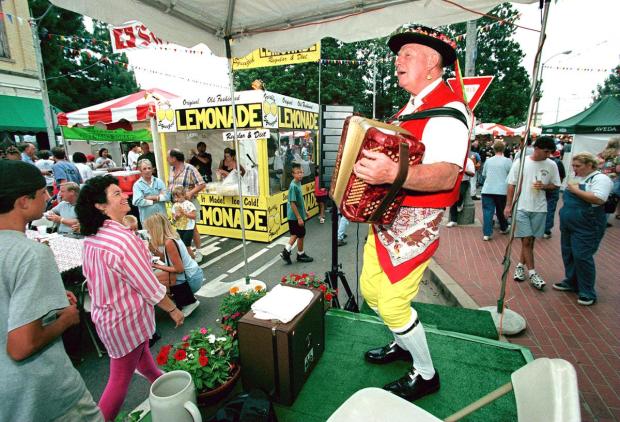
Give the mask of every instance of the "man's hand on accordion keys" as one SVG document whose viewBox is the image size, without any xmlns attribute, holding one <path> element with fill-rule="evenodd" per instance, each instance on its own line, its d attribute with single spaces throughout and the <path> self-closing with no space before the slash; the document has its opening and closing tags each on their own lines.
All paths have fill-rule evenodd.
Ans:
<svg viewBox="0 0 620 422">
<path fill-rule="evenodd" d="M 373 151 L 363 150 L 362 153 L 365 156 L 354 165 L 354 172 L 359 178 L 372 185 L 389 184 L 393 183 L 396 178 L 398 171 L 398 164 L 390 159 L 388 156 L 382 153 Z"/>
</svg>

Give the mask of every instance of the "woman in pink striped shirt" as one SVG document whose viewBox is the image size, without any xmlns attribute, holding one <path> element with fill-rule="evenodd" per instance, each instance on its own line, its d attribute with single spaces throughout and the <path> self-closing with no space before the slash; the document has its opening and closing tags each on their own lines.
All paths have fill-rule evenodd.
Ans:
<svg viewBox="0 0 620 422">
<path fill-rule="evenodd" d="M 144 242 L 120 222 L 130 209 L 127 197 L 118 186 L 118 179 L 108 175 L 90 179 L 82 189 L 76 205 L 76 210 L 82 233 L 87 236 L 84 243 L 83 262 L 83 272 L 88 282 L 88 288 L 92 303 L 91 317 L 98 333 L 110 356 L 110 377 L 98 404 L 106 420 L 113 420 L 122 406 L 133 374 L 135 370 L 152 382 L 163 373 L 157 368 L 149 349 L 149 340 L 155 329 L 154 304 L 166 311 L 178 326 L 183 324 L 184 316 L 166 294 L 166 289 L 157 279 L 151 269 L 151 256 Z"/>
</svg>

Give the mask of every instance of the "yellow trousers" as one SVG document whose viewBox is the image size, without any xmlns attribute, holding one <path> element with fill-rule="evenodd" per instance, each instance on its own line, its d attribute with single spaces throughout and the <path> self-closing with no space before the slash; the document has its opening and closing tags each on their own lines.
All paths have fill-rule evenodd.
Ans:
<svg viewBox="0 0 620 422">
<path fill-rule="evenodd" d="M 374 235 L 370 231 L 364 250 L 364 262 L 360 282 L 360 286 L 363 297 L 371 308 L 378 309 L 379 314 L 387 326 L 393 331 L 398 331 L 410 324 L 412 310 L 411 302 L 417 294 L 423 274 L 429 263 L 430 259 L 420 265 L 404 278 L 396 283 L 392 283 L 382 269 L 379 262 L 376 250 Z"/>
</svg>

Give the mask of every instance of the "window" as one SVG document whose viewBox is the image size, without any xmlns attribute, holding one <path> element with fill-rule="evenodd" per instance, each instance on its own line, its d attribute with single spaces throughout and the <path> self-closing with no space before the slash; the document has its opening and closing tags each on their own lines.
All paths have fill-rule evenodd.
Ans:
<svg viewBox="0 0 620 422">
<path fill-rule="evenodd" d="M 286 132 L 282 131 L 278 133 L 273 132 L 268 142 L 268 157 L 270 184 L 270 193 L 273 195 L 288 190 L 292 177 L 292 163 L 300 163 L 304 172 L 304 176 L 301 182 L 303 184 L 313 182 L 316 174 L 316 142 L 312 141 L 317 138 L 317 131 L 294 130 Z"/>
<path fill-rule="evenodd" d="M 0 17 L 0 58 L 9 58 L 10 56 L 8 41 L 5 28 L 5 17 Z M 3 12 L 1 2 L 0 4 L 0 16 L 6 16 L 1 12 Z"/>
</svg>

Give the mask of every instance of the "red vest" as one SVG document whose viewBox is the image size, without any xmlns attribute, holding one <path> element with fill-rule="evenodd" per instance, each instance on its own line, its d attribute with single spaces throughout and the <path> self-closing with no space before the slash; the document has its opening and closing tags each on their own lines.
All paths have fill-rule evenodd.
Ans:
<svg viewBox="0 0 620 422">
<path fill-rule="evenodd" d="M 392 284 L 401 280 L 409 274 L 417 267 L 431 258 L 439 246 L 439 238 L 430 244 L 421 254 L 395 267 L 392 264 L 388 252 L 379 240 L 374 227 L 373 232 L 375 236 L 375 246 L 379 262 L 383 270 Z M 463 172 L 459 172 L 454 188 L 449 190 L 429 193 L 423 192 L 409 191 L 403 206 L 423 208 L 441 208 L 448 207 L 455 203 L 458 199 Z M 462 101 L 445 83 L 440 82 L 438 86 L 422 99 L 423 103 L 416 111 L 420 111 L 443 106 L 451 102 Z M 411 132 L 417 139 L 421 139 L 425 127 L 429 119 L 405 121 L 401 126 Z M 466 150 L 463 160 L 463 169 L 465 169 L 467 154 Z M 403 112 L 404 108 L 400 110 L 399 115 Z"/>
<path fill-rule="evenodd" d="M 464 173 L 460 171 L 453 189 L 429 193 L 407 190 L 408 194 L 402 206 L 414 207 L 433 208 L 442 208 L 451 206 L 458 200 L 460 184 Z M 437 87 L 422 99 L 423 103 L 416 111 L 422 111 L 437 107 L 441 107 L 451 102 L 462 101 L 444 82 L 440 82 Z M 412 120 L 402 123 L 401 126 L 413 134 L 416 138 L 421 140 L 424 129 L 430 119 L 422 119 L 420 120 Z M 467 154 L 466 150 L 463 160 L 463 164 L 462 168 L 465 169 Z M 404 108 L 397 113 L 400 115 Z"/>
</svg>

